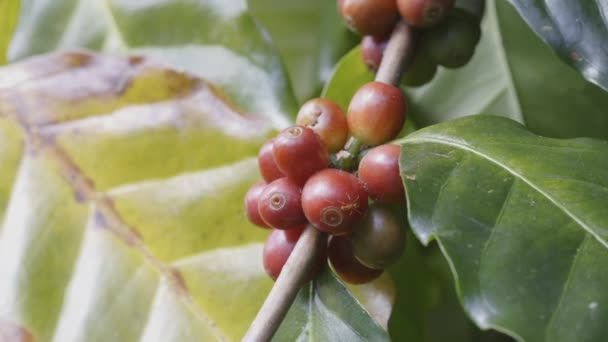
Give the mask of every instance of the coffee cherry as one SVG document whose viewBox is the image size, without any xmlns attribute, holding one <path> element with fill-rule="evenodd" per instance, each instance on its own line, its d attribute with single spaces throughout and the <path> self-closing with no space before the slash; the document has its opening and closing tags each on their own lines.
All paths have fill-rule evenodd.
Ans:
<svg viewBox="0 0 608 342">
<path fill-rule="evenodd" d="M 361 52 L 362 60 L 371 71 L 376 72 L 380 65 L 383 55 L 385 49 L 388 41 L 385 39 L 378 38 L 371 36 L 364 36 L 361 42 Z"/>
<path fill-rule="evenodd" d="M 258 156 L 258 164 L 260 172 L 265 181 L 268 183 L 285 176 L 278 168 L 274 160 L 273 153 L 273 147 L 274 139 L 270 139 L 263 144 L 259 151 Z"/>
<path fill-rule="evenodd" d="M 367 267 L 375 269 L 383 269 L 397 261 L 404 251 L 406 239 L 404 229 L 395 215 L 388 207 L 377 204 L 373 204 L 368 213 L 356 226 L 351 237 L 353 252 L 358 261 Z"/>
<path fill-rule="evenodd" d="M 317 98 L 308 101 L 301 107 L 297 115 L 296 124 L 310 128 L 318 134 L 324 144 L 327 148 L 329 152 L 333 153 L 339 151 L 345 144 L 348 134 L 348 128 L 345 115 L 339 105 L 329 99 Z"/>
<path fill-rule="evenodd" d="M 480 39 L 481 35 L 481 31 L 479 21 L 476 17 L 467 12 L 458 9 L 454 9 L 443 23 L 425 32 L 424 38 L 426 42 L 425 47 L 427 55 L 438 64 L 445 66 L 447 68 L 458 68 L 463 66 L 469 62 L 475 51 L 476 46 Z"/>
<path fill-rule="evenodd" d="M 303 185 L 312 174 L 327 167 L 329 159 L 328 151 L 317 134 L 312 129 L 301 126 L 292 126 L 282 131 L 275 139 L 273 145 L 273 153 L 274 159 L 279 169 L 288 177 L 300 185 Z"/>
<path fill-rule="evenodd" d="M 454 0 L 397 0 L 398 9 L 401 16 L 412 26 L 419 28 L 426 28 L 434 26 L 440 23 L 447 15 L 454 4 Z"/>
<path fill-rule="evenodd" d="M 258 203 L 258 210 L 261 218 L 270 226 L 276 229 L 288 229 L 299 228 L 306 224 L 306 218 L 303 214 L 301 200 L 301 189 L 297 184 L 288 178 L 281 178 L 268 184 L 260 195 Z"/>
<path fill-rule="evenodd" d="M 399 171 L 399 167 L 400 147 L 393 144 L 386 144 L 374 148 L 368 151 L 359 164 L 358 176 L 370 196 L 380 202 L 387 203 L 396 203 L 405 200 L 405 193 L 403 183 Z"/>
<path fill-rule="evenodd" d="M 250 222 L 257 226 L 264 228 L 270 228 L 262 218 L 259 213 L 258 208 L 259 199 L 267 184 L 265 181 L 260 181 L 251 187 L 246 194 L 244 199 L 246 215 Z"/>
<path fill-rule="evenodd" d="M 326 169 L 317 173 L 310 178 L 304 187 L 302 193 L 302 204 L 305 215 L 309 222 L 321 231 L 334 235 L 340 235 L 347 234 L 351 232 L 356 222 L 366 213 L 368 206 L 368 197 L 365 190 L 356 177 L 349 173 L 340 170 L 332 169 Z"/>
<path fill-rule="evenodd" d="M 280 273 L 289 256 L 293 250 L 297 242 L 303 231 L 303 229 L 286 230 L 281 230 L 273 229 L 266 240 L 263 251 L 263 263 L 266 273 L 274 280 L 276 280 Z"/>
<path fill-rule="evenodd" d="M 364 145 L 375 146 L 392 140 L 400 131 L 405 121 L 406 105 L 405 97 L 400 89 L 391 85 L 379 82 L 370 82 L 361 87 L 355 94 L 352 99 L 348 109 L 347 118 L 348 125 L 351 135 L 360 140 Z"/>
<path fill-rule="evenodd" d="M 437 71 L 437 64 L 421 50 L 418 50 L 415 56 L 413 61 L 407 70 L 402 80 L 402 84 L 406 86 L 412 87 L 416 87 L 421 86 L 431 81 L 435 75 Z"/>
<path fill-rule="evenodd" d="M 299 238 L 303 234 L 304 229 L 284 230 L 279 230 L 273 229 L 266 240 L 263 251 L 263 263 L 265 271 L 273 280 L 277 279 L 294 248 Z M 327 256 L 327 243 L 323 243 L 319 248 L 310 272 L 308 278 L 310 280 L 314 278 L 323 268 L 326 264 Z"/>
<path fill-rule="evenodd" d="M 345 236 L 332 236 L 330 239 L 328 249 L 329 261 L 335 273 L 345 282 L 353 284 L 362 284 L 367 283 L 379 277 L 383 271 L 366 267 L 357 260 L 354 256 L 350 239 Z"/>
<path fill-rule="evenodd" d="M 363 35 L 387 36 L 390 33 L 394 24 L 398 18 L 398 12 L 395 0 L 338 0 L 338 10 L 344 20 L 345 24 L 354 32 Z"/>
</svg>

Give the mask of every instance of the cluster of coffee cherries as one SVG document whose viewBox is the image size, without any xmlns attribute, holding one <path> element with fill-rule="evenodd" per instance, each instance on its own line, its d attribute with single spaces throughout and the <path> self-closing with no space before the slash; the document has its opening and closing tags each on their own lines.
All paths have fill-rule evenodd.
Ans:
<svg viewBox="0 0 608 342">
<path fill-rule="evenodd" d="M 391 31 L 396 21 L 402 18 L 411 26 L 417 30 L 416 50 L 415 55 L 402 81 L 403 85 L 413 87 L 424 85 L 433 79 L 439 65 L 448 68 L 460 68 L 469 62 L 481 37 L 480 20 L 483 11 L 484 0 L 476 0 L 458 1 L 452 0 L 338 0 L 338 9 L 346 24 L 353 31 L 363 36 L 361 44 L 361 55 L 364 62 L 373 72 L 378 70 Z"/>
<path fill-rule="evenodd" d="M 359 89 L 352 99 L 346 116 L 337 104 L 327 99 L 319 98 L 306 102 L 297 114 L 296 125 L 284 130 L 261 147 L 258 157 L 259 168 L 263 180 L 251 187 L 245 197 L 246 215 L 251 222 L 260 227 L 272 229 L 264 247 L 263 262 L 265 270 L 273 279 L 277 278 L 300 236 L 308 225 L 312 225 L 327 237 L 321 252 L 317 254 L 314 270 L 320 270 L 328 258 L 332 269 L 346 282 L 356 284 L 366 283 L 380 276 L 385 268 L 399 258 L 405 248 L 405 229 L 391 205 L 405 201 L 404 188 L 399 173 L 399 146 L 387 143 L 397 136 L 404 124 L 406 109 L 405 97 L 399 88 L 380 82 L 370 82 Z"/>
</svg>

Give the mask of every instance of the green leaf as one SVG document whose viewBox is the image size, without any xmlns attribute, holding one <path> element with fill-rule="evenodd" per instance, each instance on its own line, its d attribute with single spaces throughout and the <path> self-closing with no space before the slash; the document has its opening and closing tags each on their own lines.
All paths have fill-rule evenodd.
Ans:
<svg viewBox="0 0 608 342">
<path fill-rule="evenodd" d="M 15 331 L 38 341 L 131 341 L 139 339 L 157 341 L 240 340 L 272 285 L 262 267 L 262 243 L 268 232 L 252 226 L 243 213 L 242 200 L 249 186 L 259 180 L 256 157 L 259 146 L 276 132 L 274 125 L 262 116 L 243 114 L 209 83 L 189 74 L 176 71 L 142 57 L 127 58 L 103 56 L 85 52 L 70 52 L 37 57 L 0 69 L 0 163 L 0 285 L 0 337 Z M 357 323 L 374 324 L 371 316 L 343 287 L 333 293 L 359 312 Z M 367 294 L 388 297 L 380 309 L 390 312 L 391 292 L 379 287 L 367 290 Z M 347 315 L 338 318 L 352 325 Z"/>
<path fill-rule="evenodd" d="M 562 1 L 549 4 L 539 0 L 510 0 L 511 3 L 534 31 L 540 37 L 556 51 L 564 61 L 572 66 L 582 73 L 585 78 L 608 91 L 608 43 L 608 6 L 604 0 L 586 1 Z"/>
<path fill-rule="evenodd" d="M 301 290 L 292 308 L 281 325 L 273 340 L 278 341 L 354 341 L 389 341 L 387 333 L 375 322 L 369 319 L 369 315 L 356 301 L 346 288 L 328 268 L 317 279 Z M 375 295 L 373 300 L 382 307 L 388 306 L 382 302 L 392 301 L 392 299 L 382 295 Z M 356 286 L 361 291 L 378 293 L 378 290 L 370 289 L 370 285 Z"/>
<path fill-rule="evenodd" d="M 342 58 L 336 66 L 329 80 L 326 84 L 322 92 L 322 96 L 336 102 L 345 111 L 347 110 L 351 99 L 358 89 L 363 85 L 374 80 L 374 75 L 363 62 L 361 58 L 361 49 L 359 45 Z"/>
<path fill-rule="evenodd" d="M 301 102 L 318 95 L 320 89 L 327 79 L 336 63 L 357 41 L 357 37 L 348 30 L 339 17 L 335 1 L 317 0 L 298 1 L 294 0 L 248 0 L 250 12 L 266 28 L 279 51 L 288 69 L 297 98 Z"/>
<path fill-rule="evenodd" d="M 211 82 L 229 97 L 231 101 L 244 110 L 263 115 L 278 127 L 285 127 L 296 113 L 296 102 L 286 74 L 276 50 L 260 30 L 247 10 L 246 0 L 235 0 L 228 3 L 211 0 L 194 1 L 182 0 L 165 0 L 150 2 L 134 2 L 130 0 L 91 1 L 75 0 L 24 0 L 18 26 L 9 51 L 9 58 L 14 61 L 24 57 L 60 49 L 86 48 L 115 53 L 130 53 L 141 54 L 170 65 L 180 70 L 186 70 Z"/>
<path fill-rule="evenodd" d="M 496 328 L 521 340 L 538 341 L 596 341 L 608 338 L 605 322 L 608 316 L 606 287 L 608 283 L 605 270 L 608 265 L 608 213 L 605 209 L 608 204 L 608 142 L 590 139 L 559 140 L 535 136 L 518 124 L 506 119 L 492 116 L 472 116 L 420 130 L 402 139 L 401 173 L 406 186 L 410 223 L 418 238 L 425 243 L 436 239 L 451 264 L 461 299 L 468 313 L 481 328 Z"/>
<path fill-rule="evenodd" d="M 389 271 L 395 282 L 398 292 L 389 323 L 389 330 L 392 340 L 399 341 L 436 342 L 451 341 L 489 342 L 512 341 L 508 336 L 491 331 L 481 331 L 466 315 L 457 297 L 449 265 L 436 244 L 424 247 L 413 235 L 407 241 L 406 249 L 399 261 L 390 267 Z M 406 213 L 402 211 L 404 225 L 407 226 Z"/>
<path fill-rule="evenodd" d="M 526 25 L 512 7 L 503 1 L 488 1 L 481 41 L 471 62 L 461 69 L 451 70 L 441 68 L 431 83 L 419 88 L 405 88 L 409 102 L 409 115 L 417 125 L 425 126 L 473 114 L 491 114 L 503 116 L 525 124 L 532 132 L 546 136 L 565 138 L 584 136 L 608 139 L 608 117 L 605 110 L 608 106 L 608 94 L 584 79 L 573 69 L 563 64 L 546 45 L 542 43 Z M 373 76 L 361 61 L 359 49 L 354 49 L 340 61 L 324 90 L 324 95 L 337 101 L 343 108 L 347 107 L 351 97 L 361 85 L 372 80 Z"/>
<path fill-rule="evenodd" d="M 5 64 L 6 62 L 7 49 L 14 29 L 16 25 L 19 11 L 19 0 L 0 0 L 0 65 Z"/>
</svg>

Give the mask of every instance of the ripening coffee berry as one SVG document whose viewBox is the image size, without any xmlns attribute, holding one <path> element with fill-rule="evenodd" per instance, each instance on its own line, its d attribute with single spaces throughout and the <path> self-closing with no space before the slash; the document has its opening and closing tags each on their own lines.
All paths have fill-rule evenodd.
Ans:
<svg viewBox="0 0 608 342">
<path fill-rule="evenodd" d="M 377 38 L 373 36 L 364 36 L 361 42 L 361 56 L 363 61 L 366 65 L 371 71 L 376 72 L 380 65 L 383 55 L 385 49 L 388 41 L 385 39 Z"/>
<path fill-rule="evenodd" d="M 246 194 L 244 199 L 246 215 L 249 221 L 257 226 L 264 228 L 271 228 L 264 221 L 261 217 L 258 210 L 258 204 L 260 196 L 264 190 L 267 184 L 265 181 L 260 181 L 251 187 Z"/>
<path fill-rule="evenodd" d="M 302 209 L 301 198 L 301 188 L 293 181 L 288 178 L 281 178 L 272 182 L 265 186 L 264 191 L 260 194 L 258 204 L 258 210 L 261 218 L 270 226 L 276 229 L 289 229 L 300 228 L 307 223 Z"/>
<path fill-rule="evenodd" d="M 286 230 L 281 230 L 273 229 L 266 240 L 263 251 L 263 263 L 266 273 L 274 280 L 276 280 L 290 255 L 303 231 L 303 229 Z"/>
<path fill-rule="evenodd" d="M 416 51 L 416 54 L 412 63 L 404 75 L 402 79 L 402 85 L 412 87 L 416 87 L 421 86 L 431 81 L 435 75 L 437 71 L 437 64 L 420 49 Z"/>
<path fill-rule="evenodd" d="M 284 174 L 298 184 L 302 186 L 312 174 L 327 167 L 329 159 L 329 155 L 327 149 L 322 142 L 320 138 L 312 129 L 301 126 L 293 126 L 284 130 L 274 139 L 273 148 L 273 153 L 274 159 L 279 169 Z"/>
<path fill-rule="evenodd" d="M 273 229 L 266 240 L 263 251 L 263 263 L 265 271 L 273 280 L 277 279 L 294 248 L 304 229 L 284 230 L 279 230 Z M 321 271 L 326 264 L 327 256 L 327 244 L 325 241 L 318 249 L 315 261 L 307 278 L 312 279 Z"/>
<path fill-rule="evenodd" d="M 356 226 L 351 237 L 353 252 L 358 261 L 367 267 L 375 269 L 384 269 L 398 260 L 405 248 L 406 237 L 404 228 L 399 221 L 394 212 L 387 207 L 377 204 L 373 204 L 368 213 Z"/>
<path fill-rule="evenodd" d="M 358 177 L 364 185 L 370 197 L 384 203 L 396 203 L 405 200 L 405 193 L 403 183 L 399 171 L 399 166 L 400 146 L 392 144 L 386 144 L 374 148 L 368 151 L 359 164 L 358 173 Z"/>
<path fill-rule="evenodd" d="M 351 284 L 362 284 L 367 283 L 379 277 L 383 271 L 367 267 L 360 263 L 354 256 L 350 239 L 346 236 L 332 236 L 330 239 L 328 249 L 328 254 L 330 263 L 335 273 L 344 281 Z"/>
<path fill-rule="evenodd" d="M 361 35 L 366 35 L 385 36 L 390 33 L 394 24 L 398 18 L 398 12 L 395 0 L 338 0 L 338 10 L 347 26 L 353 31 Z"/>
<path fill-rule="evenodd" d="M 270 139 L 263 144 L 259 151 L 258 156 L 258 164 L 260 172 L 265 181 L 268 183 L 285 176 L 278 168 L 274 160 L 273 153 L 273 147 L 274 139 Z"/>
<path fill-rule="evenodd" d="M 454 5 L 454 0 L 397 0 L 398 9 L 401 16 L 412 26 L 419 28 L 426 28 L 434 26 L 440 23 L 447 15 Z"/>
<path fill-rule="evenodd" d="M 385 143 L 395 138 L 402 128 L 405 120 L 406 108 L 406 103 L 405 98 L 400 89 L 388 84 L 374 81 L 366 84 L 359 89 L 353 97 L 348 108 L 347 119 L 349 130 L 351 134 L 365 145 L 374 146 Z"/>
<path fill-rule="evenodd" d="M 332 235 L 340 235 L 347 234 L 351 232 L 356 222 L 366 213 L 368 206 L 368 196 L 365 190 L 356 177 L 347 172 L 335 169 L 325 169 L 312 176 L 305 185 L 302 192 L 302 204 L 305 216 L 311 224 L 321 231 L 325 232 Z"/>
<path fill-rule="evenodd" d="M 471 60 L 481 36 L 481 31 L 479 21 L 476 17 L 469 13 L 455 8 L 440 25 L 429 30 L 424 34 L 425 43 L 424 47 L 428 56 L 438 64 L 442 65 L 447 68 L 458 68 L 463 66 Z"/>
<path fill-rule="evenodd" d="M 308 101 L 301 107 L 297 115 L 296 124 L 310 128 L 317 133 L 330 153 L 336 152 L 343 148 L 348 135 L 348 127 L 344 113 L 338 104 L 330 100 L 322 98 L 317 98 Z"/>
</svg>

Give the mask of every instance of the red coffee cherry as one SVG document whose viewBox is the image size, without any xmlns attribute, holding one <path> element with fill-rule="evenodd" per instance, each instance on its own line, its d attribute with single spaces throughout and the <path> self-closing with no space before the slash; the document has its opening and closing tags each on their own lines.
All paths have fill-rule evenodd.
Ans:
<svg viewBox="0 0 608 342">
<path fill-rule="evenodd" d="M 324 144 L 331 153 L 337 152 L 343 148 L 348 135 L 348 127 L 344 113 L 338 104 L 330 100 L 322 98 L 317 98 L 308 101 L 301 107 L 297 115 L 296 124 L 310 128 L 318 134 Z"/>
<path fill-rule="evenodd" d="M 310 178 L 304 187 L 302 193 L 302 204 L 305 215 L 309 222 L 321 231 L 334 235 L 340 235 L 347 234 L 351 232 L 356 222 L 366 213 L 368 206 L 368 196 L 365 190 L 356 177 L 349 173 L 340 170 L 332 169 L 326 169 L 317 173 Z"/>
<path fill-rule="evenodd" d="M 281 230 L 273 229 L 266 240 L 263 251 L 263 263 L 265 271 L 273 280 L 277 279 L 282 269 L 303 231 L 303 229 L 286 230 Z"/>
<path fill-rule="evenodd" d="M 454 4 L 454 0 L 397 0 L 398 9 L 401 16 L 411 25 L 418 28 L 426 28 L 434 26 L 440 23 L 447 15 Z"/>
<path fill-rule="evenodd" d="M 345 23 L 352 31 L 361 35 L 366 35 L 385 36 L 390 33 L 394 24 L 398 18 L 398 12 L 395 0 L 340 0 L 338 3 L 338 10 L 342 17 Z"/>
<path fill-rule="evenodd" d="M 348 108 L 347 119 L 348 124 L 351 135 L 358 139 L 364 144 L 369 146 L 373 146 L 385 143 L 395 138 L 402 128 L 405 120 L 406 106 L 405 98 L 400 89 L 391 85 L 375 81 L 366 84 L 359 89 L 354 95 Z"/>
<path fill-rule="evenodd" d="M 274 139 L 270 139 L 263 144 L 259 151 L 258 156 L 258 164 L 260 172 L 265 181 L 268 183 L 285 176 L 278 168 L 274 160 L 273 153 L 273 147 Z"/>
<path fill-rule="evenodd" d="M 386 144 L 374 148 L 368 151 L 359 164 L 358 176 L 370 196 L 380 202 L 387 203 L 395 203 L 405 201 L 405 193 L 402 179 L 399 172 L 399 168 L 400 146 L 392 144 Z"/>
<path fill-rule="evenodd" d="M 376 203 L 370 207 L 370 209 L 368 213 L 356 226 L 351 237 L 353 252 L 358 261 L 367 267 L 375 269 L 384 269 L 398 260 L 405 248 L 406 238 L 406 233 L 404 228 L 395 213 L 385 206 Z"/>
<path fill-rule="evenodd" d="M 276 229 L 289 229 L 300 228 L 307 223 L 306 218 L 303 214 L 301 200 L 301 188 L 294 182 L 287 178 L 281 178 L 268 184 L 260 195 L 258 203 L 258 209 L 260 217 L 270 226 Z"/>
<path fill-rule="evenodd" d="M 259 213 L 258 208 L 258 204 L 260 196 L 264 190 L 267 184 L 265 181 L 260 181 L 251 187 L 246 194 L 244 199 L 246 215 L 250 222 L 257 226 L 264 228 L 270 228 L 262 218 Z"/>
<path fill-rule="evenodd" d="M 365 284 L 379 277 L 383 271 L 366 267 L 357 260 L 354 256 L 350 239 L 345 236 L 332 236 L 330 239 L 328 249 L 329 261 L 335 273 L 344 281 L 351 284 Z"/>
<path fill-rule="evenodd" d="M 376 72 L 380 65 L 383 55 L 385 49 L 388 41 L 385 39 L 378 38 L 367 35 L 369 36 L 364 36 L 361 42 L 361 55 L 363 61 L 371 71 Z"/>
<path fill-rule="evenodd" d="M 279 169 L 289 178 L 293 180 L 300 185 L 303 185 L 312 174 L 327 167 L 329 159 L 329 155 L 327 149 L 322 142 L 320 138 L 312 129 L 301 126 L 292 126 L 282 131 L 275 139 L 273 145 L 273 153 L 274 159 Z"/>
<path fill-rule="evenodd" d="M 303 229 L 285 230 L 279 230 L 273 229 L 267 239 L 264 246 L 263 253 L 263 263 L 265 271 L 273 280 L 277 279 L 280 273 L 304 230 Z M 316 256 L 314 265 L 313 265 L 308 278 L 310 280 L 314 278 L 323 268 L 326 264 L 327 256 L 327 242 L 320 246 Z"/>
</svg>

